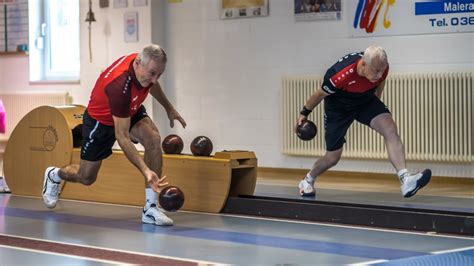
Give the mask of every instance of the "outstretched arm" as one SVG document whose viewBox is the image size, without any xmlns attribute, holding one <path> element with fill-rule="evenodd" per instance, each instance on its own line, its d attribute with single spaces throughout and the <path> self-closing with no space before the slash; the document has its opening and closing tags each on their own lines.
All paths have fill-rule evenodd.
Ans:
<svg viewBox="0 0 474 266">
<path fill-rule="evenodd" d="M 159 193 L 163 187 L 165 187 L 168 183 L 164 181 L 165 177 L 161 178 L 153 171 L 147 166 L 130 139 L 129 131 L 130 125 L 130 117 L 123 118 L 114 116 L 113 117 L 115 128 L 115 135 L 119 145 L 130 162 L 137 167 L 155 192 Z"/>
<path fill-rule="evenodd" d="M 185 121 L 170 102 L 162 89 L 162 88 L 158 81 L 150 90 L 150 94 L 163 106 L 167 113 L 168 117 L 170 121 L 170 126 L 174 128 L 174 120 L 178 120 L 181 124 L 183 128 L 187 126 Z"/>
<path fill-rule="evenodd" d="M 329 94 L 323 91 L 322 88 L 317 88 L 313 94 L 309 97 L 305 104 L 305 107 L 310 110 L 312 110 L 318 105 L 319 105 L 324 98 L 329 95 Z"/>
</svg>

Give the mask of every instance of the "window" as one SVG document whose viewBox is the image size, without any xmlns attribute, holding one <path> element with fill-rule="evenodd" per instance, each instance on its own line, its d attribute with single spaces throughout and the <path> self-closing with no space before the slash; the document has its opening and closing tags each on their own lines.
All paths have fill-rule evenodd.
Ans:
<svg viewBox="0 0 474 266">
<path fill-rule="evenodd" d="M 79 4 L 79 0 L 29 0 L 29 4 L 30 66 L 30 81 L 78 81 L 80 72 L 80 43 L 79 36 L 80 32 Z"/>
</svg>

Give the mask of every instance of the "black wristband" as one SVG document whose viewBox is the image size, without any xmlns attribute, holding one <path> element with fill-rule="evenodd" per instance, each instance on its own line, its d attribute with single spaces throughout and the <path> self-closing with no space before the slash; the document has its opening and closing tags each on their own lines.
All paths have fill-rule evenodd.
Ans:
<svg viewBox="0 0 474 266">
<path fill-rule="evenodd" d="M 303 106 L 302 111 L 301 109 L 300 114 L 307 117 L 307 116 L 313 111 L 307 108 L 305 107 L 307 106 Z"/>
</svg>

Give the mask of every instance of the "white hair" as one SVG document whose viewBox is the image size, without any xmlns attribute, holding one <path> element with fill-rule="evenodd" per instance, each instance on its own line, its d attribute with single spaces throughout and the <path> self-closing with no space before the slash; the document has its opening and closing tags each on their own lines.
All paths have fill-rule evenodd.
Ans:
<svg viewBox="0 0 474 266">
<path fill-rule="evenodd" d="M 382 47 L 375 45 L 371 45 L 366 49 L 362 58 L 363 61 L 368 65 L 370 65 L 372 60 L 375 58 L 377 58 L 384 64 L 388 64 L 388 62 L 387 55 L 385 51 Z"/>
<path fill-rule="evenodd" d="M 142 51 L 137 57 L 138 59 L 139 57 L 141 65 L 146 65 L 151 60 L 153 60 L 159 63 L 163 63 L 163 64 L 167 62 L 167 56 L 163 48 L 158 45 L 154 44 L 150 44 L 150 45 L 145 46 Z"/>
</svg>

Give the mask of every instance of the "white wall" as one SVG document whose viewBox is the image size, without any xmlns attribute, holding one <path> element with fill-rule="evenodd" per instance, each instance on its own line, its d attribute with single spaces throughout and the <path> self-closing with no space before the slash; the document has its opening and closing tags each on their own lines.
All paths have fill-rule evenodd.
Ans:
<svg viewBox="0 0 474 266">
<path fill-rule="evenodd" d="M 466 71 L 473 70 L 473 34 L 454 34 L 365 38 L 349 38 L 347 23 L 348 13 L 343 11 L 344 17 L 342 21 L 331 21 L 295 22 L 293 11 L 293 1 L 270 1 L 270 16 L 266 17 L 229 20 L 219 20 L 219 1 L 200 0 L 166 5 L 166 46 L 170 60 L 167 71 L 166 88 L 174 93 L 176 106 L 188 122 L 188 128 L 176 130 L 189 144 L 197 135 L 207 135 L 212 139 L 216 150 L 231 149 L 252 150 L 256 152 L 260 166 L 292 168 L 310 168 L 315 158 L 288 156 L 281 154 L 280 103 L 281 77 L 286 74 L 316 73 L 321 74 L 341 56 L 350 52 L 362 50 L 373 42 L 385 47 L 388 53 L 392 72 L 423 72 Z M 334 169 L 339 170 L 393 173 L 393 169 L 388 161 L 360 161 L 347 159 L 341 161 Z M 432 167 L 436 175 L 455 176 L 473 176 L 473 165 L 451 165 L 409 162 L 410 168 Z"/>
<path fill-rule="evenodd" d="M 121 55 L 138 51 L 149 42 L 156 42 L 166 49 L 169 61 L 165 75 L 161 80 L 170 99 L 188 122 L 188 127 L 184 130 L 180 128 L 170 129 L 159 104 L 153 103 L 153 114 L 162 134 L 179 133 L 185 141 L 185 152 L 189 152 L 189 144 L 197 135 L 208 135 L 213 141 L 215 151 L 226 149 L 239 149 L 256 151 L 260 166 L 291 168 L 310 168 L 315 158 L 286 156 L 281 154 L 280 105 L 281 75 L 296 73 L 322 73 L 339 57 L 349 52 L 362 50 L 370 44 L 377 43 L 385 47 L 388 53 L 392 72 L 468 71 L 473 69 L 473 34 L 453 34 L 367 38 L 348 38 L 347 21 L 317 22 L 295 22 L 293 14 L 293 1 L 279 0 L 270 1 L 270 17 L 224 20 L 218 18 L 220 0 L 184 0 L 180 3 L 172 4 L 164 0 L 150 0 L 147 7 L 133 7 L 133 0 L 128 1 L 129 8 L 115 9 L 111 0 L 109 8 L 98 8 L 98 1 L 93 1 L 93 9 L 97 22 L 92 24 L 93 62 L 89 63 L 87 23 L 83 22 L 88 8 L 88 1 L 81 0 L 81 84 L 59 84 L 33 85 L 28 83 L 28 58 L 24 56 L 0 56 L 0 90 L 53 90 L 68 91 L 73 96 L 75 103 L 86 105 L 92 88 L 99 73 Z M 392 166 L 386 161 L 361 161 L 344 159 L 333 169 L 338 170 L 392 173 Z M 429 165 L 438 176 L 474 176 L 472 165 L 459 165 L 409 162 L 410 168 L 421 168 Z M 125 43 L 123 39 L 123 14 L 127 11 L 139 11 L 139 43 Z"/>
</svg>

